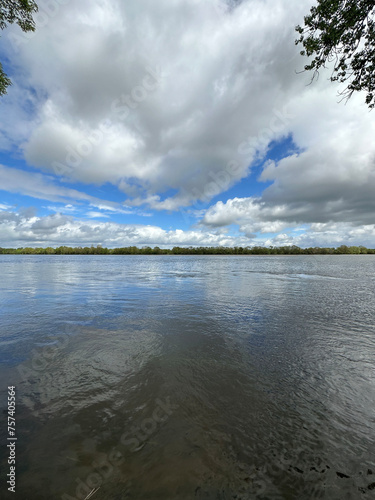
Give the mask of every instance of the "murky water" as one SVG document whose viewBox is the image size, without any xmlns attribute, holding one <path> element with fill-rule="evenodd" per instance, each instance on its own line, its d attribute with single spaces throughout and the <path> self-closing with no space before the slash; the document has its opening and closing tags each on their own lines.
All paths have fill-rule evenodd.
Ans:
<svg viewBox="0 0 375 500">
<path fill-rule="evenodd" d="M 375 256 L 53 256 L 0 256 L 1 284 L 1 327 L 0 342 L 1 470 L 0 497 L 31 500 L 78 499 L 108 500 L 231 499 L 366 499 L 375 497 Z M 7 465 L 6 387 L 15 384 L 17 396 L 16 495 L 7 492 L 6 479 Z"/>
</svg>

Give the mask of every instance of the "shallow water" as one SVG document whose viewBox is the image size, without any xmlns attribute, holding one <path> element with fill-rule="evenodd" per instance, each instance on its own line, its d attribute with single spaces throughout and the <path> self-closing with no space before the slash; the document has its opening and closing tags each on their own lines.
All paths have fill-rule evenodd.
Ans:
<svg viewBox="0 0 375 500">
<path fill-rule="evenodd" d="M 93 500 L 120 499 L 344 499 L 373 498 L 375 494 L 375 256 L 5 256 L 0 256 L 1 284 L 0 374 L 1 378 L 1 498 L 8 498 L 5 482 L 7 466 L 6 387 L 16 385 L 17 461 L 16 494 L 8 497 L 35 500 L 84 498 L 93 490 Z"/>
</svg>

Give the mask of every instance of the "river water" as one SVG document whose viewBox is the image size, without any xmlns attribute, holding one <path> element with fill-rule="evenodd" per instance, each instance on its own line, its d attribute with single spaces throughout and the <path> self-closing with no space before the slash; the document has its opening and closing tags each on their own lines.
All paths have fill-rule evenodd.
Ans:
<svg viewBox="0 0 375 500">
<path fill-rule="evenodd" d="M 0 261 L 1 278 L 0 293 L 1 321 L 0 346 L 1 470 L 0 497 L 26 500 L 83 499 L 92 493 L 92 500 L 247 499 L 366 499 L 375 497 L 375 256 L 1 256 Z M 8 386 L 16 386 L 16 495 L 7 492 L 9 444 L 6 420 Z"/>
</svg>

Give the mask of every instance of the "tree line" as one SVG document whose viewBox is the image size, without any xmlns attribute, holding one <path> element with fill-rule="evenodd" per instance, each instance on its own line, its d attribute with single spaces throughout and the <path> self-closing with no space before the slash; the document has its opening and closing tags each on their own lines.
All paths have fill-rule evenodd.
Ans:
<svg viewBox="0 0 375 500">
<path fill-rule="evenodd" d="M 23 247 L 17 248 L 0 248 L 0 254 L 48 255 L 327 255 L 350 254 L 375 254 L 375 249 L 369 249 L 363 246 L 352 246 L 342 245 L 336 248 L 332 247 L 317 247 L 301 248 L 296 245 L 275 247 L 274 246 L 266 247 L 257 246 L 249 247 L 224 247 L 220 246 L 216 247 L 174 247 L 170 249 L 155 247 L 144 246 L 140 248 L 133 246 L 117 248 L 107 248 L 100 245 L 95 246 L 91 245 L 90 247 L 74 247 L 62 246 L 55 248 L 50 247 L 42 248 Z"/>
</svg>

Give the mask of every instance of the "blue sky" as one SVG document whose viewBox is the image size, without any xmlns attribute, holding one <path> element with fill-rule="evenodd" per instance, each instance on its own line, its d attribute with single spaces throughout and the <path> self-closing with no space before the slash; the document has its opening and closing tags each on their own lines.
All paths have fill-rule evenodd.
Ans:
<svg viewBox="0 0 375 500">
<path fill-rule="evenodd" d="M 354 96 L 346 105 L 337 101 L 340 87 L 328 81 L 329 69 L 310 85 L 310 75 L 300 72 L 305 62 L 294 43 L 294 27 L 310 9 L 310 0 L 245 0 L 241 2 L 181 0 L 175 2 L 143 0 L 132 2 L 84 0 L 80 2 L 40 1 L 36 32 L 25 34 L 16 26 L 7 27 L 0 40 L 0 60 L 14 83 L 0 102 L 0 247 L 102 244 L 109 247 L 135 245 L 168 246 L 265 245 L 336 246 L 341 244 L 375 246 L 374 209 L 375 168 L 375 119 L 365 106 L 363 94 Z"/>
</svg>

